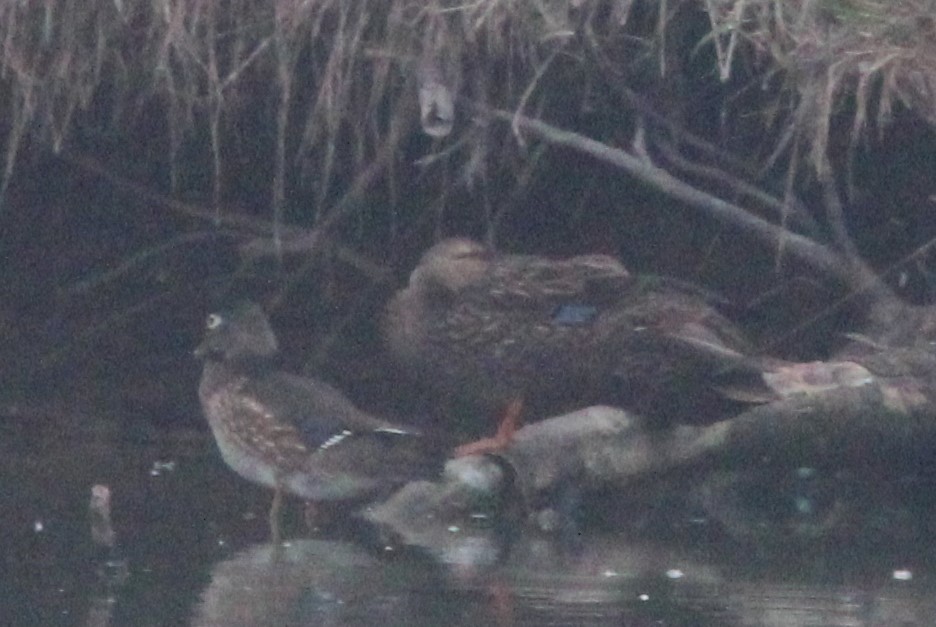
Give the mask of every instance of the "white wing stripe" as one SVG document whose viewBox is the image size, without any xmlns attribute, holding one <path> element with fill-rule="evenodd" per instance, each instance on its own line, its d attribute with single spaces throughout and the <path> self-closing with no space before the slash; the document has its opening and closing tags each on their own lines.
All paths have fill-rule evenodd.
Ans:
<svg viewBox="0 0 936 627">
<path fill-rule="evenodd" d="M 343 430 L 343 431 L 330 437 L 330 438 L 321 444 L 319 448 L 322 450 L 329 448 L 339 443 L 347 437 L 352 435 L 352 432 L 349 430 Z"/>
</svg>

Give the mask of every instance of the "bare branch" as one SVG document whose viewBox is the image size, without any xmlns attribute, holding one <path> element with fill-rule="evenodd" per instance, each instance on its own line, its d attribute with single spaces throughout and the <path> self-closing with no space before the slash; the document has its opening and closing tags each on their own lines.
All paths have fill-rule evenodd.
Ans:
<svg viewBox="0 0 936 627">
<path fill-rule="evenodd" d="M 849 263 L 836 253 L 808 238 L 772 224 L 733 204 L 697 189 L 648 162 L 623 151 L 574 132 L 558 128 L 544 122 L 509 112 L 475 105 L 475 112 L 481 116 L 515 124 L 523 130 L 553 145 L 575 150 L 624 170 L 636 178 L 670 196 L 719 220 L 735 226 L 747 234 L 775 247 L 783 244 L 791 254 L 802 262 L 847 284 L 856 292 L 866 294 L 878 300 L 894 301 L 898 300 L 875 274 L 866 265 Z"/>
</svg>

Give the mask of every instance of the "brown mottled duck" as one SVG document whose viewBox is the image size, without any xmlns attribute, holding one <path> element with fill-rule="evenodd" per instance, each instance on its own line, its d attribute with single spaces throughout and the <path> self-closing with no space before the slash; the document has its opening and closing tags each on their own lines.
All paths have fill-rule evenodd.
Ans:
<svg viewBox="0 0 936 627">
<path fill-rule="evenodd" d="M 274 504 L 269 515 L 274 537 L 278 537 L 278 509 L 284 492 L 312 502 L 369 498 L 414 479 L 437 474 L 448 453 L 411 429 L 388 423 L 357 408 L 348 398 L 327 383 L 276 369 L 277 342 L 264 311 L 254 303 L 244 302 L 227 310 L 208 315 L 204 339 L 195 354 L 205 361 L 198 396 L 224 461 L 243 478 L 275 490 Z"/>
<path fill-rule="evenodd" d="M 468 454 L 505 447 L 524 412 L 540 416 L 594 402 L 617 402 L 652 417 L 687 419 L 684 400 L 697 401 L 702 390 L 712 390 L 717 373 L 744 362 L 749 347 L 731 322 L 716 310 L 700 292 L 674 280 L 634 278 L 614 257 L 596 254 L 557 259 L 525 255 L 500 254 L 471 239 L 458 238 L 441 241 L 426 252 L 410 276 L 409 283 L 390 300 L 382 329 L 390 355 L 412 378 L 428 386 L 444 403 L 467 403 L 474 411 L 503 417 L 495 437 L 461 447 L 457 453 Z"/>
</svg>

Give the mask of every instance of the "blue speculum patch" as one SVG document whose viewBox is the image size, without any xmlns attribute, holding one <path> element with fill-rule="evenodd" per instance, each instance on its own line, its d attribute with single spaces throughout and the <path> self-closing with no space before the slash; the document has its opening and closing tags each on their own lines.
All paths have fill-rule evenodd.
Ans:
<svg viewBox="0 0 936 627">
<path fill-rule="evenodd" d="M 553 318 L 553 322 L 557 324 L 568 325 L 576 325 L 589 323 L 596 317 L 598 310 L 596 306 L 591 305 L 573 304 L 559 306 L 555 312 Z"/>
</svg>

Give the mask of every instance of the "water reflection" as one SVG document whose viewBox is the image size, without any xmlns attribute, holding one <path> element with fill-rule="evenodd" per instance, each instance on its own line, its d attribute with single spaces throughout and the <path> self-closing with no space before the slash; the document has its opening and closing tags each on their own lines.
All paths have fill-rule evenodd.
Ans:
<svg viewBox="0 0 936 627">
<path fill-rule="evenodd" d="M 570 555 L 548 539 L 521 539 L 500 564 L 481 570 L 465 571 L 462 564 L 438 564 L 412 556 L 378 556 L 355 544 L 338 541 L 300 540 L 278 547 L 267 544 L 253 546 L 217 563 L 195 612 L 196 625 L 276 625 L 299 624 L 332 625 L 567 625 L 872 625 L 931 624 L 936 617 L 936 606 L 931 587 L 882 577 L 856 585 L 803 584 L 779 580 L 743 581 L 725 564 L 699 562 L 686 552 L 648 544 L 634 544 L 610 535 L 589 538 L 575 555 Z"/>
<path fill-rule="evenodd" d="M 677 617 L 687 624 L 705 624 L 706 616 L 698 610 L 680 604 L 674 594 L 679 576 L 658 572 L 660 554 L 620 546 L 613 554 L 605 550 L 614 543 L 595 542 L 593 550 L 574 559 L 559 558 L 549 543 L 526 543 L 499 567 L 467 574 L 458 563 L 445 570 L 438 564 L 413 556 L 375 556 L 359 546 L 339 541 L 299 540 L 277 547 L 267 544 L 254 546 L 216 564 L 194 616 L 196 625 L 273 625 L 296 624 L 335 625 L 376 624 L 402 625 L 555 624 L 619 624 L 623 619 Z M 704 582 L 709 573 L 703 567 L 689 569 L 699 574 L 697 583 Z"/>
<path fill-rule="evenodd" d="M 409 558 L 379 559 L 357 545 L 341 541 L 311 540 L 298 539 L 279 546 L 262 544 L 251 547 L 217 563 L 211 571 L 211 584 L 203 591 L 195 613 L 194 624 L 239 626 L 304 624 L 329 626 L 367 624 L 398 625 L 445 624 L 452 611 L 445 608 L 447 596 L 436 593 L 440 583 L 433 565 Z"/>
<path fill-rule="evenodd" d="M 908 507 L 912 494 L 928 494 L 929 483 L 843 482 L 812 474 L 805 485 L 794 475 L 786 501 L 801 509 L 804 495 L 817 505 L 805 509 L 811 529 L 823 531 L 828 510 L 844 521 L 839 533 L 796 537 L 773 530 L 766 523 L 782 509 L 767 501 L 755 513 L 743 506 L 757 489 L 748 476 L 713 476 L 706 499 L 720 498 L 720 520 L 708 522 L 709 527 L 756 526 L 762 533 L 740 537 L 729 533 L 693 533 L 688 513 L 666 505 L 670 518 L 683 521 L 666 529 L 655 524 L 586 526 L 574 538 L 540 533 L 523 526 L 500 526 L 483 519 L 462 525 L 442 524 L 388 530 L 359 523 L 354 532 L 344 523 L 311 540 L 298 523 L 302 512 L 295 502 L 288 546 L 267 545 L 266 511 L 271 495 L 244 482 L 222 465 L 206 432 L 129 437 L 124 430 L 89 430 L 85 420 L 23 423 L 0 420 L 0 624 L 384 625 L 652 625 L 871 625 L 936 624 L 936 592 L 931 573 L 934 551 L 928 539 L 933 507 L 927 499 Z M 110 486 L 113 530 L 92 524 L 88 504 L 95 484 Z M 609 504 L 611 521 L 656 520 L 643 511 Z M 112 541 L 123 560 L 118 578 L 111 575 Z M 838 496 L 826 500 L 827 489 Z"/>
</svg>

